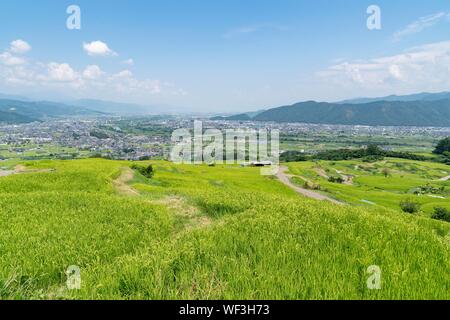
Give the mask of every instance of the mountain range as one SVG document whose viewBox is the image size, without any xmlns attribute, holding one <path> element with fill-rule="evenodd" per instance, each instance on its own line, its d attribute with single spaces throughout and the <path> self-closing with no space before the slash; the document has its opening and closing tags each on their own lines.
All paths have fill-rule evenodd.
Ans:
<svg viewBox="0 0 450 320">
<path fill-rule="evenodd" d="M 145 106 L 131 103 L 123 103 L 99 100 L 91 99 L 86 99 L 64 102 L 38 101 L 34 101 L 27 97 L 15 95 L 0 94 L 0 123 L 7 123 L 11 124 L 26 123 L 37 121 L 42 121 L 48 119 L 81 116 L 101 116 L 108 115 L 129 116 L 173 114 L 180 110 L 170 106 L 162 105 Z"/>
<path fill-rule="evenodd" d="M 302 122 L 300 123 L 323 124 L 360 125 L 385 126 L 423 126 L 446 127 L 450 126 L 450 92 L 442 93 L 426 93 L 404 96 L 393 96 L 377 98 L 363 98 L 333 103 L 309 101 L 271 109 L 257 113 L 252 117 L 248 112 L 227 117 L 216 117 L 211 119 L 216 120 L 245 121 Z"/>
<path fill-rule="evenodd" d="M 424 92 L 422 93 L 413 94 L 407 95 L 393 95 L 381 97 L 373 98 L 359 98 L 347 100 L 342 101 L 337 103 L 346 104 L 344 103 L 357 104 L 368 103 L 372 102 L 383 101 L 433 101 L 446 99 L 450 99 L 450 92 L 430 93 Z"/>
<path fill-rule="evenodd" d="M 450 91 L 440 93 L 424 93 L 402 96 L 395 95 L 377 98 L 361 98 L 332 103 L 311 101 L 301 102 L 291 105 L 228 116 L 213 117 L 211 120 L 247 121 L 299 122 L 303 123 L 322 124 L 361 125 L 386 126 L 421 126 L 450 127 Z M 98 116 L 113 115 L 132 116 L 154 114 L 165 114 L 170 113 L 170 107 L 162 106 L 147 107 L 135 104 L 113 102 L 88 99 L 74 101 L 67 103 L 44 101 L 33 101 L 24 97 L 5 95 L 0 94 L 0 123 L 26 123 L 49 119 L 79 116 Z"/>
<path fill-rule="evenodd" d="M 42 121 L 48 119 L 62 118 L 78 116 L 99 116 L 104 115 L 104 113 L 77 106 L 67 105 L 62 103 L 43 101 L 36 102 L 5 99 L 0 99 L 0 122 L 13 124 L 22 123 L 27 123 L 37 121 Z"/>
<path fill-rule="evenodd" d="M 174 107 L 166 105 L 148 105 L 146 106 L 137 104 L 116 102 L 100 100 L 90 99 L 82 99 L 68 102 L 72 105 L 110 114 L 125 116 L 150 115 L 175 113 L 180 110 Z"/>
<path fill-rule="evenodd" d="M 120 103 L 100 100 L 88 99 L 82 99 L 80 100 L 70 101 L 70 104 L 79 107 L 85 108 L 96 111 L 105 113 L 121 115 L 140 115 L 148 113 L 148 109 L 142 106 L 134 104 L 128 103 Z"/>
</svg>

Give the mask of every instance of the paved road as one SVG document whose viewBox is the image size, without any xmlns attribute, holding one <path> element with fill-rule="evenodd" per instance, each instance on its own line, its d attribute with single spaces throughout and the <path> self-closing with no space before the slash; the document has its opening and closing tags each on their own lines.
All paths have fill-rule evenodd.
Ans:
<svg viewBox="0 0 450 320">
<path fill-rule="evenodd" d="M 289 180 L 292 176 L 292 175 L 285 173 L 289 171 L 288 167 L 281 166 L 280 167 L 277 174 L 277 178 L 284 184 L 298 193 L 310 198 L 317 200 L 326 201 L 333 202 L 331 203 L 342 205 L 345 204 L 332 198 L 314 191 L 302 188 L 294 184 Z"/>
</svg>

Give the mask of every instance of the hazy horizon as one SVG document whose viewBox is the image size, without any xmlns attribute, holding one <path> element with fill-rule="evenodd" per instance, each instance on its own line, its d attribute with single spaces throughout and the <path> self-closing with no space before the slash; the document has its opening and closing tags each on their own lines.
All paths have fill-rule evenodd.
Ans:
<svg viewBox="0 0 450 320">
<path fill-rule="evenodd" d="M 164 104 L 165 103 L 157 104 L 135 103 L 127 101 L 118 101 L 86 97 L 84 98 L 77 98 L 72 100 L 65 98 L 58 98 L 54 99 L 42 97 L 34 97 L 31 95 L 23 94 L 19 95 L 11 94 L 6 94 L 0 91 L 0 99 L 4 99 L 6 97 L 7 99 L 16 100 L 45 101 L 56 102 L 69 105 L 73 103 L 85 100 L 99 101 L 107 103 L 130 104 L 142 107 L 148 107 L 150 112 L 153 105 L 160 108 L 168 107 L 168 113 L 181 114 L 217 114 L 230 115 L 248 112 L 255 112 L 285 106 L 289 106 L 298 103 L 310 101 L 332 103 L 341 103 L 345 101 L 349 101 L 363 99 L 375 99 L 392 96 L 405 96 L 419 94 L 429 94 L 450 93 L 447 91 L 439 91 L 437 92 L 414 92 L 398 95 L 394 93 L 383 96 L 356 96 L 337 101 L 325 101 L 309 99 L 287 103 L 282 103 L 278 105 L 263 106 L 243 108 L 235 111 L 231 111 L 219 109 L 210 111 L 206 110 L 198 110 L 194 108 Z"/>
<path fill-rule="evenodd" d="M 71 14 L 65 11 L 72 3 L 68 1 L 55 2 L 47 0 L 38 2 L 22 1 L 4 4 L 0 15 L 4 28 L 0 38 L 0 93 L 25 96 L 35 99 L 67 102 L 80 99 L 89 99 L 146 105 L 165 105 L 189 112 L 216 113 L 233 113 L 271 108 L 310 100 L 332 102 L 363 97 L 374 97 L 420 93 L 450 91 L 450 40 L 447 32 L 450 22 L 450 4 L 446 1 L 435 0 L 423 3 L 376 1 L 381 13 L 381 30 L 369 30 L 367 26 L 368 8 L 373 2 L 351 0 L 344 3 L 323 1 L 245 1 L 210 2 L 198 1 L 132 1 L 111 3 L 106 1 L 79 1 L 81 29 L 69 29 L 66 23 Z M 24 3 L 29 10 L 23 11 Z"/>
</svg>

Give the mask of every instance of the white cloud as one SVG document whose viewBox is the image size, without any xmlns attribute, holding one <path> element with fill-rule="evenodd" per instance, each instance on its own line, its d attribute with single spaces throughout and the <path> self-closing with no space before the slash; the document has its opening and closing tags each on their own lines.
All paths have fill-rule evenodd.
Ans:
<svg viewBox="0 0 450 320">
<path fill-rule="evenodd" d="M 109 81 L 114 87 L 118 92 L 126 93 L 129 94 L 139 92 L 145 92 L 149 94 L 156 94 L 160 93 L 164 90 L 163 87 L 169 89 L 169 86 L 162 83 L 158 80 L 153 80 L 149 79 L 141 80 L 134 78 L 133 73 L 129 70 L 124 70 L 112 75 L 109 79 Z M 173 90 L 170 91 L 173 92 Z"/>
<path fill-rule="evenodd" d="M 438 23 L 446 17 L 450 17 L 450 13 L 441 12 L 421 17 L 407 26 L 405 28 L 394 33 L 393 37 L 392 37 L 394 41 L 400 41 L 403 37 L 418 33 L 424 30 L 433 26 Z"/>
<path fill-rule="evenodd" d="M 228 31 L 222 36 L 225 38 L 232 38 L 236 36 L 251 34 L 261 31 L 265 30 L 280 31 L 284 31 L 289 30 L 289 28 L 284 26 L 273 24 L 258 24 L 256 25 L 252 25 L 239 27 Z"/>
<path fill-rule="evenodd" d="M 10 53 L 9 52 L 5 52 L 1 54 L 0 55 L 0 62 L 5 65 L 9 66 L 13 66 L 22 65 L 26 63 L 26 60 L 20 57 L 14 56 Z"/>
<path fill-rule="evenodd" d="M 78 75 L 72 68 L 69 64 L 65 63 L 60 64 L 58 63 L 53 62 L 48 64 L 48 76 L 49 80 L 57 81 L 62 82 L 70 82 L 74 81 L 78 79 Z"/>
<path fill-rule="evenodd" d="M 83 43 L 83 48 L 88 55 L 93 56 L 107 56 L 111 55 L 114 56 L 118 54 L 109 48 L 107 44 L 101 41 L 93 41 L 89 43 Z"/>
<path fill-rule="evenodd" d="M 363 90 L 363 92 L 400 91 L 446 90 L 450 89 L 450 41 L 444 41 L 411 48 L 399 54 L 371 59 L 355 61 L 349 61 L 330 66 L 329 68 L 317 73 L 316 76 L 324 83 L 332 84 L 334 88 L 345 88 L 355 90 Z"/>
<path fill-rule="evenodd" d="M 95 96 L 106 99 L 124 99 L 125 95 L 129 95 L 130 102 L 137 99 L 143 101 L 147 100 L 149 96 L 159 94 L 169 96 L 179 95 L 185 90 L 155 79 L 137 79 L 128 68 L 115 73 L 108 73 L 104 71 L 97 65 L 87 65 L 84 69 L 77 70 L 67 63 L 33 61 L 17 55 L 20 53 L 24 53 L 32 47 L 16 40 L 11 43 L 11 47 L 0 55 L 0 87 L 7 88 L 18 88 L 22 89 L 26 87 L 30 90 L 45 92 L 57 92 L 61 95 L 67 94 L 72 95 L 76 87 L 76 94 L 82 96 Z M 105 43 L 95 41 L 84 45 L 85 51 L 92 55 L 110 55 L 115 54 Z M 129 59 L 122 62 L 128 65 L 133 65 L 133 60 Z M 16 54 L 12 53 L 14 47 Z"/>
<path fill-rule="evenodd" d="M 8 84 L 22 86 L 27 86 L 31 85 L 34 81 L 34 71 L 30 70 L 24 66 L 20 65 L 16 66 L 8 67 L 3 70 L 0 69 L 0 76 L 0 81 L 2 77 L 7 85 Z"/>
<path fill-rule="evenodd" d="M 88 65 L 83 72 L 83 77 L 87 79 L 92 80 L 99 79 L 104 73 L 100 68 L 99 66 L 95 65 Z"/>
<path fill-rule="evenodd" d="M 122 61 L 122 63 L 127 65 L 132 66 L 134 65 L 134 60 L 130 58 L 131 59 L 129 59 Z"/>
<path fill-rule="evenodd" d="M 389 66 L 389 72 L 394 78 L 398 80 L 402 80 L 402 76 L 401 69 L 399 66 L 394 64 L 394 65 Z"/>
<path fill-rule="evenodd" d="M 25 41 L 19 39 L 11 42 L 9 51 L 10 50 L 13 53 L 19 54 L 23 54 L 31 50 L 31 46 Z"/>
<path fill-rule="evenodd" d="M 2 53 L 0 53 L 0 63 L 9 66 L 16 66 L 25 64 L 26 62 L 25 58 L 19 57 L 18 58 L 17 54 L 23 54 L 31 50 L 31 46 L 26 42 L 22 40 L 15 40 L 10 43 L 10 45 L 9 49 Z"/>
<path fill-rule="evenodd" d="M 131 78 L 133 75 L 131 71 L 127 70 L 122 70 L 124 71 L 121 71 L 117 73 L 112 76 L 114 78 Z"/>
<path fill-rule="evenodd" d="M 0 65 L 0 86 L 7 87 L 21 88 L 28 87 L 40 91 L 48 90 L 52 91 L 56 90 L 61 93 L 73 94 L 73 88 L 76 88 L 76 93 L 81 96 L 95 96 L 105 99 L 123 99 L 128 94 L 131 102 L 135 99 L 146 100 L 153 95 L 159 94 L 167 96 L 171 96 L 180 95 L 184 90 L 162 81 L 154 79 L 137 79 L 130 70 L 125 70 L 115 73 L 109 74 L 100 69 L 98 65 L 89 65 L 79 72 L 67 63 L 60 63 L 52 62 L 47 64 L 38 62 L 21 65 Z"/>
</svg>

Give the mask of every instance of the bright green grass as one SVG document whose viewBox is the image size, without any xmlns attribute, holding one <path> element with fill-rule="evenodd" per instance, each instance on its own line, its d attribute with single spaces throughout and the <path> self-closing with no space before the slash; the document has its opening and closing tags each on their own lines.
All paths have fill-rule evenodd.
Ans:
<svg viewBox="0 0 450 320">
<path fill-rule="evenodd" d="M 273 179 L 261 176 L 257 168 L 242 168 L 235 166 L 180 166 L 165 162 L 153 162 L 157 173 L 151 181 L 137 174 L 131 183 L 142 195 L 133 197 L 117 194 L 112 182 L 129 163 L 124 162 L 91 159 L 72 161 L 46 161 L 27 163 L 30 168 L 55 168 L 54 172 L 31 173 L 0 178 L 0 298 L 13 299 L 61 298 L 74 299 L 323 299 L 450 299 L 450 277 L 448 272 L 450 260 L 449 237 L 450 224 L 405 214 L 379 207 L 360 209 L 349 206 L 341 207 L 304 198 Z M 65 271 L 70 264 L 81 268 L 82 288 L 78 291 L 65 290 Z M 366 268 L 376 264 L 382 268 L 382 289 L 373 291 L 366 288 Z M 166 197 L 184 199 L 186 208 L 196 210 L 198 216 L 189 216 L 189 210 L 171 207 Z M 181 213 L 193 221 L 189 228 L 179 221 Z"/>
</svg>

